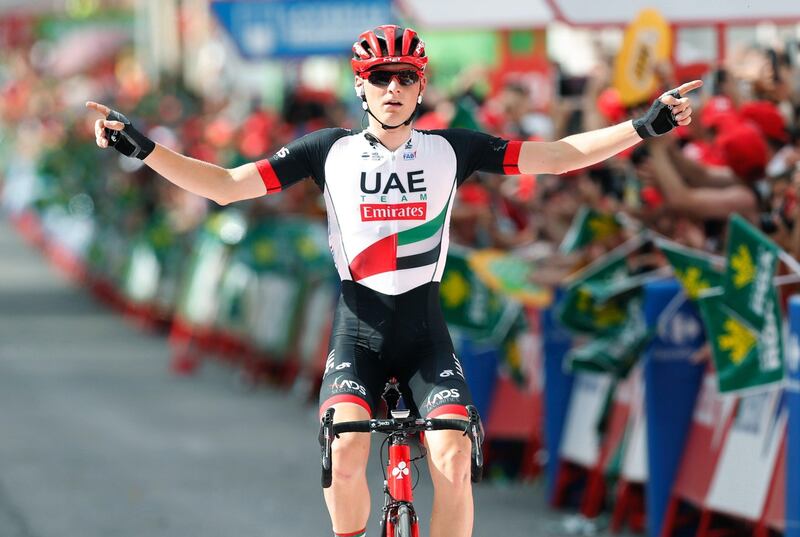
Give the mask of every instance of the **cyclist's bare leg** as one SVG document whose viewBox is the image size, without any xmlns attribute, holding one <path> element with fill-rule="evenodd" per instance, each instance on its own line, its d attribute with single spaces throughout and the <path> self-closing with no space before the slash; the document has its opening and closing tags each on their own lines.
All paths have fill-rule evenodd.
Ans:
<svg viewBox="0 0 800 537">
<path fill-rule="evenodd" d="M 333 467 L 331 488 L 324 489 L 324 495 L 335 533 L 351 533 L 362 530 L 366 527 L 370 509 L 370 496 L 367 485 L 366 470 L 369 452 L 370 438 L 369 433 L 344 433 L 332 443 L 332 459 Z M 353 403 L 338 403 L 333 406 L 336 411 L 334 415 L 334 422 L 361 420 L 370 420 L 369 412 L 361 406 Z"/>
<path fill-rule="evenodd" d="M 472 535 L 473 519 L 473 502 L 470 476 L 471 466 L 471 446 L 469 437 L 465 437 L 461 431 L 437 431 L 425 433 L 430 473 L 434 487 L 434 497 L 430 530 L 430 537 L 468 537 Z M 464 419 L 464 416 L 455 414 L 443 414 L 435 417 L 447 419 Z"/>
</svg>

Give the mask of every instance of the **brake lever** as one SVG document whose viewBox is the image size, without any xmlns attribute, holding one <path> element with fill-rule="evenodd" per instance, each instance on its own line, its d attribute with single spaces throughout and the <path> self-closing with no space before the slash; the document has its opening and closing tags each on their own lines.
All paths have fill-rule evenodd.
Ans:
<svg viewBox="0 0 800 537">
<path fill-rule="evenodd" d="M 469 432 L 473 437 L 475 442 L 482 445 L 482 429 L 479 415 L 477 410 L 474 406 L 470 405 L 467 408 L 469 420 L 467 429 L 465 431 L 465 435 Z"/>
<path fill-rule="evenodd" d="M 318 440 L 321 447 L 325 448 L 326 452 L 329 449 L 333 439 L 333 417 L 335 409 L 331 408 L 326 411 L 321 420 L 321 425 Z"/>
</svg>

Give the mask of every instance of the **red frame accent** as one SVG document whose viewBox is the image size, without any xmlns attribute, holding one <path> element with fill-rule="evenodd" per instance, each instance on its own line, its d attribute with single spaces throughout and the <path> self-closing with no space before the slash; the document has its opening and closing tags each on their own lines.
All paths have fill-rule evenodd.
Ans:
<svg viewBox="0 0 800 537">
<path fill-rule="evenodd" d="M 394 500 L 411 503 L 413 502 L 413 487 L 412 489 L 413 477 L 411 474 L 410 447 L 408 444 L 398 444 L 390 443 L 389 448 L 389 461 L 387 465 L 386 473 L 390 495 Z M 405 467 L 409 470 L 408 476 L 403 476 L 402 479 L 397 479 L 392 474 L 392 470 L 399 467 L 401 463 L 405 463 Z M 386 521 L 386 533 L 387 537 L 394 537 L 394 524 L 392 524 L 390 518 L 395 513 L 389 512 Z M 412 520 L 411 525 L 412 537 L 419 537 L 419 528 L 416 520 Z"/>
<path fill-rule="evenodd" d="M 412 480 L 410 464 L 410 446 L 407 444 L 391 444 L 389 447 L 389 461 L 387 467 L 387 476 L 389 491 L 391 495 L 395 500 L 413 502 Z M 399 469 L 402 463 L 405 470 L 406 468 L 410 472 L 406 476 L 401 472 L 396 476 L 392 473 L 394 469 Z"/>
</svg>

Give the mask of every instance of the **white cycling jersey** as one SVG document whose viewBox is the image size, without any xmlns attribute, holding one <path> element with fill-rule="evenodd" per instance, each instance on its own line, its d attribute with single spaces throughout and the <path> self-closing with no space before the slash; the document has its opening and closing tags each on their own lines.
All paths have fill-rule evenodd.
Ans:
<svg viewBox="0 0 800 537">
<path fill-rule="evenodd" d="M 324 129 L 305 136 L 289 144 L 271 157 L 256 163 L 269 194 L 277 192 L 304 178 L 312 178 L 323 192 L 328 218 L 329 245 L 341 280 L 352 280 L 380 293 L 398 295 L 424 284 L 441 280 L 449 242 L 449 221 L 457 187 L 476 170 L 516 175 L 521 142 L 511 142 L 474 131 L 459 129 L 428 131 L 413 130 L 410 139 L 395 151 L 390 151 L 367 131 L 355 132 L 344 129 Z"/>
</svg>

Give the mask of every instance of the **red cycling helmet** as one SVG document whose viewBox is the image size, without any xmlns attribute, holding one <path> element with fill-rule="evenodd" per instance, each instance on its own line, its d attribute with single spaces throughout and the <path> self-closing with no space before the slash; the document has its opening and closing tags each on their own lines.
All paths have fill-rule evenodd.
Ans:
<svg viewBox="0 0 800 537">
<path fill-rule="evenodd" d="M 352 48 L 354 54 L 351 63 L 354 73 L 358 74 L 371 69 L 376 66 L 387 63 L 408 63 L 423 73 L 429 59 L 425 55 L 425 48 L 424 43 L 413 29 L 400 27 L 396 25 L 381 25 L 360 35 Z"/>
</svg>

